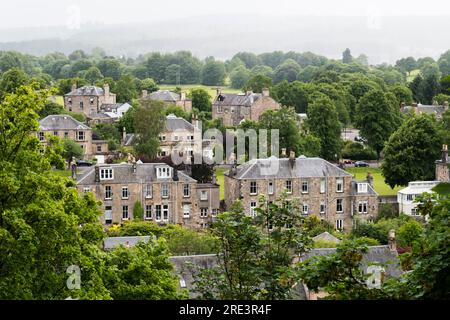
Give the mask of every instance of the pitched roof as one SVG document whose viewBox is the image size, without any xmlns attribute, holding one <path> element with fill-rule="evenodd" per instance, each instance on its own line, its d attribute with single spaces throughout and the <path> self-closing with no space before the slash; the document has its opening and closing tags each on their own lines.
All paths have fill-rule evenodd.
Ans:
<svg viewBox="0 0 450 320">
<path fill-rule="evenodd" d="M 100 96 L 104 95 L 104 89 L 96 86 L 82 86 L 84 87 L 77 88 L 77 89 L 66 94 L 66 96 L 77 96 L 81 95 L 96 96 Z"/>
<path fill-rule="evenodd" d="M 309 158 L 302 156 L 296 158 L 293 166 L 291 166 L 290 159 L 286 158 L 277 158 L 273 156 L 265 159 L 255 159 L 248 162 L 237 167 L 237 172 L 234 178 L 239 179 L 256 179 L 279 178 L 298 178 L 321 177 L 337 177 L 352 176 L 351 174 L 331 163 L 321 158 Z"/>
<path fill-rule="evenodd" d="M 391 251 L 387 245 L 382 245 L 378 246 L 368 246 L 368 252 L 363 255 L 362 264 L 362 268 L 366 271 L 367 266 L 374 263 L 382 264 L 385 269 L 387 276 L 392 277 L 399 277 L 402 273 L 397 251 Z M 336 248 L 315 248 L 317 249 L 312 249 L 300 257 L 300 261 L 304 261 L 310 258 L 317 256 L 323 256 L 333 254 L 336 252 Z"/>
<path fill-rule="evenodd" d="M 165 90 L 158 90 L 160 91 L 153 92 L 148 95 L 148 96 L 151 100 L 155 100 L 171 102 L 175 102 L 180 100 L 180 94 L 171 91 Z"/>
<path fill-rule="evenodd" d="M 114 180 L 106 180 L 110 183 L 148 183 L 156 181 L 156 167 L 161 166 L 169 166 L 164 163 L 136 163 L 136 173 L 133 172 L 133 164 L 127 163 L 123 163 L 121 164 L 107 164 L 97 165 L 101 168 L 112 168 L 114 173 L 113 172 Z M 95 167 L 91 167 L 85 171 L 85 173 L 78 177 L 77 185 L 91 185 L 96 184 L 95 179 Z M 195 182 L 195 180 L 184 173 L 178 170 L 178 177 L 180 182 Z M 173 177 L 164 180 L 169 182 L 173 181 Z"/>
<path fill-rule="evenodd" d="M 166 117 L 166 131 L 173 131 L 182 129 L 183 130 L 194 131 L 194 126 L 183 118 L 175 116 L 174 114 L 171 114 Z"/>
<path fill-rule="evenodd" d="M 68 115 L 49 115 L 39 121 L 41 131 L 64 130 L 90 130 L 91 128 Z"/>
<path fill-rule="evenodd" d="M 254 103 L 262 97 L 262 93 L 252 93 L 246 94 L 248 93 L 240 93 L 236 94 L 232 93 L 220 93 L 215 99 L 213 104 L 217 106 L 223 105 L 228 106 L 250 106 L 254 104 Z"/>
<path fill-rule="evenodd" d="M 417 107 L 419 112 L 421 113 L 434 114 L 440 116 L 445 112 L 445 106 L 441 105 L 426 105 L 418 104 Z M 403 112 L 407 112 L 413 108 L 412 106 L 404 106 L 402 109 Z"/>
<path fill-rule="evenodd" d="M 334 236 L 328 232 L 324 232 L 312 238 L 313 241 L 325 241 L 334 242 L 338 243 L 342 241 L 338 238 Z"/>
<path fill-rule="evenodd" d="M 115 110 L 128 103 L 116 103 L 114 104 L 102 104 L 100 108 L 102 110 L 106 112 L 113 112 Z"/>
</svg>

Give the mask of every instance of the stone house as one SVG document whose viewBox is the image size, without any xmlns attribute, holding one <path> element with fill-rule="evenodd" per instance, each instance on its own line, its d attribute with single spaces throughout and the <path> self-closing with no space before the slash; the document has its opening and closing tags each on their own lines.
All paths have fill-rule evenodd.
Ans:
<svg viewBox="0 0 450 320">
<path fill-rule="evenodd" d="M 181 158 L 190 157 L 196 154 L 201 154 L 205 157 L 212 158 L 213 154 L 214 141 L 206 139 L 202 139 L 202 134 L 201 123 L 196 116 L 194 116 L 191 123 L 180 117 L 171 114 L 166 117 L 165 130 L 160 135 L 160 149 L 159 156 L 166 156 L 171 155 L 176 151 Z"/>
<path fill-rule="evenodd" d="M 168 105 L 175 105 L 181 108 L 186 112 L 192 112 L 192 100 L 187 98 L 186 92 L 182 92 L 179 94 L 171 91 L 165 90 L 161 90 L 148 94 L 148 90 L 142 90 L 142 99 L 148 99 L 152 100 L 161 101 Z"/>
<path fill-rule="evenodd" d="M 450 182 L 450 160 L 448 152 L 448 147 L 447 145 L 443 145 L 442 153 L 442 157 L 441 159 L 436 161 L 436 180 L 440 182 Z"/>
<path fill-rule="evenodd" d="M 206 228 L 218 212 L 220 205 L 219 185 L 210 183 L 202 184 L 185 174 L 163 163 L 143 163 L 139 161 L 135 163 L 129 163 L 105 165 L 99 165 L 89 168 L 82 176 L 78 177 L 77 186 L 79 192 L 92 192 L 98 200 L 102 201 L 102 208 L 103 214 L 100 221 L 106 225 L 114 223 L 121 223 L 128 220 L 134 220 L 133 211 L 136 203 L 140 202 L 144 212 L 144 220 L 153 221 L 159 224 L 177 224 L 193 228 Z"/>
<path fill-rule="evenodd" d="M 401 113 L 407 113 L 411 111 L 418 115 L 419 114 L 434 114 L 438 120 L 442 119 L 443 114 L 449 109 L 448 101 L 446 101 L 441 105 L 440 105 L 436 102 L 431 105 L 423 105 L 419 103 L 414 103 L 410 106 L 408 106 L 403 103 L 401 105 L 400 109 Z"/>
<path fill-rule="evenodd" d="M 255 93 L 248 91 L 245 93 L 234 94 L 226 93 L 221 93 L 219 89 L 213 102 L 212 109 L 212 119 L 220 119 L 220 120 L 224 126 L 237 126 L 244 120 L 249 120 L 258 121 L 261 115 L 268 110 L 276 110 L 282 107 L 272 98 L 270 96 L 268 89 L 264 89 L 261 93 Z"/>
<path fill-rule="evenodd" d="M 356 218 L 369 221 L 374 220 L 378 213 L 378 195 L 372 187 L 372 178 L 368 177 L 367 181 L 355 181 L 352 175 L 327 161 L 320 158 L 307 158 L 303 156 L 296 158 L 292 152 L 289 158 L 280 158 L 272 157 L 265 159 L 255 159 L 237 167 L 233 165 L 231 169 L 224 175 L 225 193 L 225 205 L 228 209 L 235 200 L 240 199 L 247 215 L 254 215 L 254 209 L 259 206 L 259 199 L 262 194 L 268 202 L 277 202 L 284 195 L 287 201 L 296 201 L 305 216 L 314 215 L 331 223 L 339 231 L 350 231 Z"/>
<path fill-rule="evenodd" d="M 94 86 L 84 86 L 80 88 L 77 88 L 76 84 L 73 84 L 71 92 L 66 94 L 64 97 L 64 105 L 67 110 L 73 112 L 79 113 L 83 113 L 87 116 L 93 114 L 100 113 L 102 105 L 107 104 L 116 104 L 116 95 L 110 92 L 109 84 L 105 84 L 102 88 Z"/>
<path fill-rule="evenodd" d="M 49 115 L 39 121 L 39 130 L 37 134 L 38 139 L 44 144 L 46 141 L 46 135 L 57 136 L 62 139 L 67 138 L 73 140 L 83 148 L 85 157 L 89 159 L 93 158 L 96 155 L 106 155 L 108 152 L 108 145 L 107 141 L 101 140 L 93 140 L 93 136 L 91 128 L 68 115 Z"/>
</svg>

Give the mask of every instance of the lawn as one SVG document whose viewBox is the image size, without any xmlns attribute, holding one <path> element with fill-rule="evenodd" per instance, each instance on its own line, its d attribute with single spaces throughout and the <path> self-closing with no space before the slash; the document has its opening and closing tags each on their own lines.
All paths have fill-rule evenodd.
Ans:
<svg viewBox="0 0 450 320">
<path fill-rule="evenodd" d="M 389 185 L 384 182 L 384 178 L 381 173 L 381 168 L 375 168 L 359 167 L 357 168 L 348 168 L 345 170 L 354 175 L 357 180 L 365 180 L 368 172 L 372 173 L 374 180 L 374 188 L 376 192 L 380 195 L 396 195 L 398 191 L 404 187 L 398 187 L 391 189 Z"/>
<path fill-rule="evenodd" d="M 53 172 L 59 176 L 69 178 L 71 178 L 72 174 L 72 171 L 70 170 L 53 170 Z"/>
<path fill-rule="evenodd" d="M 183 90 L 181 91 L 185 91 L 189 92 L 192 89 L 198 89 L 200 88 L 206 90 L 209 94 L 211 98 L 211 100 L 215 98 L 217 86 L 209 86 L 193 84 L 194 85 L 182 85 L 178 86 Z M 242 91 L 238 89 L 234 89 L 227 87 L 219 87 L 223 93 L 238 93 Z M 177 86 L 175 85 L 160 85 L 160 90 L 174 90 Z"/>
<path fill-rule="evenodd" d="M 221 185 L 220 186 L 220 200 L 223 200 L 224 198 L 224 172 L 228 171 L 226 170 L 228 169 L 218 168 L 216 170 L 216 174 L 217 184 Z"/>
<path fill-rule="evenodd" d="M 49 97 L 49 100 L 54 102 L 62 106 L 64 106 L 64 97 L 59 95 L 55 95 L 57 96 L 53 96 Z"/>
</svg>

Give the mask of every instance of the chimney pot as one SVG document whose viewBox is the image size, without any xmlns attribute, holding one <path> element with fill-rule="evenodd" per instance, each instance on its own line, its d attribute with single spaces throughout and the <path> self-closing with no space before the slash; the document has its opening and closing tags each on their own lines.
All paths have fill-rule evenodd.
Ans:
<svg viewBox="0 0 450 320">
<path fill-rule="evenodd" d="M 281 151 L 281 157 L 287 157 L 287 152 L 286 148 L 282 148 Z"/>
<path fill-rule="evenodd" d="M 397 252 L 396 239 L 395 229 L 391 229 L 388 234 L 388 245 L 390 250 L 393 251 Z"/>
<path fill-rule="evenodd" d="M 265 97 L 269 97 L 270 95 L 269 89 L 267 88 L 263 88 L 262 91 L 262 96 Z"/>
<path fill-rule="evenodd" d="M 146 90 L 142 90 L 142 98 L 146 98 L 148 95 L 148 91 Z"/>
</svg>

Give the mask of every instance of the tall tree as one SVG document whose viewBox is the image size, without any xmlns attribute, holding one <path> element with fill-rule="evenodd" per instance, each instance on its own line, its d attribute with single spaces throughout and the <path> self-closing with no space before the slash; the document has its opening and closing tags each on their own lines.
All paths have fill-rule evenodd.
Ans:
<svg viewBox="0 0 450 320">
<path fill-rule="evenodd" d="M 223 85 L 225 78 L 225 68 L 223 63 L 219 61 L 215 61 L 214 59 L 209 59 L 205 64 L 202 71 L 202 84 L 212 86 L 218 86 Z"/>
<path fill-rule="evenodd" d="M 341 133 L 341 127 L 336 109 L 331 100 L 327 97 L 323 95 L 320 95 L 309 105 L 307 115 L 308 115 L 307 124 L 312 134 L 320 139 L 320 143 L 321 149 L 320 156 L 328 160 L 337 160 L 341 152 L 342 141 L 340 137 Z"/>
<path fill-rule="evenodd" d="M 397 129 L 400 124 L 400 119 L 399 108 L 394 101 L 381 91 L 377 90 L 372 90 L 361 98 L 357 106 L 357 110 L 356 125 L 360 130 L 362 137 L 366 138 L 369 145 L 377 152 L 378 158 L 383 149 L 385 141 L 389 138 L 392 133 Z"/>
<path fill-rule="evenodd" d="M 243 88 L 243 90 L 248 91 L 252 91 L 257 93 L 261 93 L 264 88 L 270 88 L 272 85 L 272 80 L 270 77 L 263 75 L 259 74 L 250 78 L 246 83 Z"/>
<path fill-rule="evenodd" d="M 422 181 L 435 179 L 435 160 L 439 159 L 441 144 L 441 138 L 438 133 L 437 127 L 435 121 L 428 116 L 423 115 L 409 118 L 393 133 L 386 144 L 384 151 L 385 157 L 381 167 L 385 180 L 391 187 L 407 185 L 411 181 L 423 180 Z"/>
<path fill-rule="evenodd" d="M 353 60 L 353 56 L 352 58 L 351 52 L 349 48 L 346 48 L 343 53 L 342 62 L 346 64 L 348 64 L 352 62 Z"/>
<path fill-rule="evenodd" d="M 160 101 L 150 100 L 141 100 L 139 106 L 134 113 L 134 117 L 133 121 L 134 127 L 134 132 L 136 136 L 134 148 L 134 151 L 137 157 L 143 157 L 152 158 L 157 155 L 159 147 L 159 134 L 164 130 L 166 119 L 164 113 L 164 103 Z"/>
<path fill-rule="evenodd" d="M 212 103 L 211 102 L 211 98 L 208 92 L 201 88 L 197 88 L 199 89 L 192 89 L 189 94 L 189 96 L 192 100 L 192 106 L 200 111 L 211 112 L 211 107 Z"/>
</svg>

